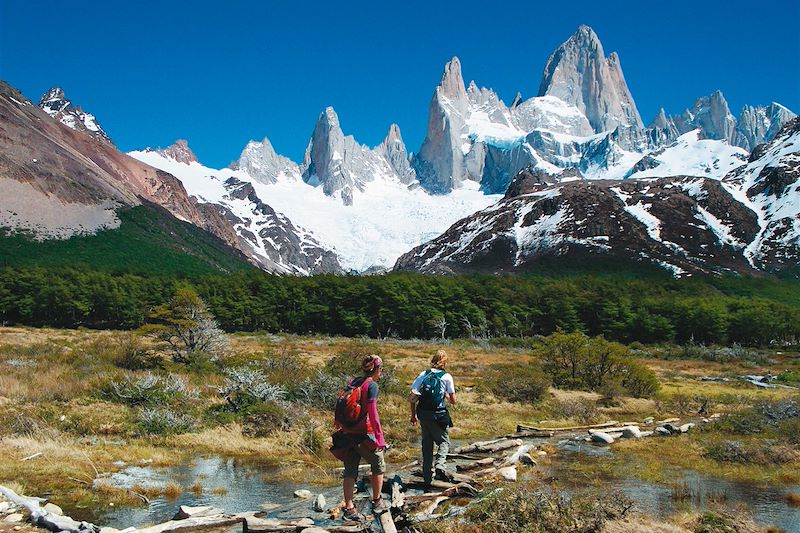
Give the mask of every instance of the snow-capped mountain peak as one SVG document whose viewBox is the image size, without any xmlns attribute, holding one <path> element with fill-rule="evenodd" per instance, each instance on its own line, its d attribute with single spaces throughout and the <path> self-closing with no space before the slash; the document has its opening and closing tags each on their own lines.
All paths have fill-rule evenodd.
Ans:
<svg viewBox="0 0 800 533">
<path fill-rule="evenodd" d="M 53 87 L 40 98 L 39 107 L 44 110 L 47 114 L 69 127 L 73 129 L 87 134 L 98 140 L 110 143 L 113 143 L 106 133 L 99 124 L 95 116 L 82 110 L 80 106 L 73 106 L 72 102 L 66 99 L 63 89 L 59 87 Z"/>
<path fill-rule="evenodd" d="M 187 140 L 182 139 L 178 139 L 171 145 L 163 149 L 157 149 L 156 151 L 165 157 L 174 161 L 188 165 L 194 162 L 199 162 L 196 156 L 189 146 Z"/>
<path fill-rule="evenodd" d="M 618 55 L 614 53 L 606 57 L 600 40 L 590 27 L 583 25 L 566 41 L 552 53 L 545 66 L 537 96 L 552 95 L 574 105 L 584 113 L 596 132 L 609 131 L 621 126 L 643 129 L 643 125 L 634 101 L 623 76 Z"/>
<path fill-rule="evenodd" d="M 262 141 L 249 141 L 241 153 L 239 159 L 230 165 L 231 169 L 243 171 L 261 183 L 275 183 L 279 181 L 301 181 L 299 166 L 288 158 L 277 153 L 268 138 L 265 137 Z"/>
</svg>

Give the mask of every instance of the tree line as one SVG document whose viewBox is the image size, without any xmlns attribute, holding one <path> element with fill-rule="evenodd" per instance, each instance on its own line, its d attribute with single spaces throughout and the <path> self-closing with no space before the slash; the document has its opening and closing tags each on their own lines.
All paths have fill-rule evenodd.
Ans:
<svg viewBox="0 0 800 533">
<path fill-rule="evenodd" d="M 621 342 L 661 342 L 759 345 L 797 342 L 800 337 L 800 284 L 790 281 L 770 281 L 739 278 L 673 280 L 669 278 L 639 278 L 590 275 L 567 277 L 520 276 L 431 276 L 403 273 L 374 276 L 341 276 L 327 275 L 308 277 L 275 276 L 256 271 L 185 279 L 172 276 L 147 276 L 72 268 L 5 268 L 0 269 L 0 323 L 39 326 L 133 329 L 143 325 L 154 308 L 167 303 L 181 286 L 198 292 L 225 331 L 266 331 L 306 334 L 408 338 L 523 337 L 577 331 Z"/>
</svg>

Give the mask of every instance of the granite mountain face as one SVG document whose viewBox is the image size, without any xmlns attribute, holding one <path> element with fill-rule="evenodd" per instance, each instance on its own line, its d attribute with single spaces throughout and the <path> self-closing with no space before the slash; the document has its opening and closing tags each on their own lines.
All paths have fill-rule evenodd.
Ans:
<svg viewBox="0 0 800 533">
<path fill-rule="evenodd" d="M 2 163 L 19 194 L 2 205 L 5 224 L 17 228 L 41 226 L 39 234 L 64 236 L 114 225 L 114 205 L 131 205 L 140 197 L 162 204 L 174 214 L 212 232 L 247 255 L 259 267 L 276 273 L 371 272 L 392 267 L 430 271 L 492 270 L 515 271 L 532 268 L 540 258 L 603 254 L 661 265 L 674 273 L 779 270 L 796 262 L 797 189 L 790 186 L 798 147 L 785 136 L 796 115 L 782 105 L 745 106 L 736 119 L 720 90 L 698 100 L 678 116 L 661 109 L 646 128 L 624 77 L 619 55 L 606 53 L 595 31 L 583 25 L 548 57 L 535 96 L 525 99 L 519 92 L 508 106 L 492 89 L 465 82 L 459 58 L 449 60 L 429 102 L 427 134 L 418 152 L 410 154 L 395 123 L 378 146 L 368 147 L 344 132 L 334 108 L 325 108 L 314 123 L 302 163 L 280 155 L 268 139 L 249 141 L 228 169 L 212 169 L 203 165 L 183 140 L 165 149 L 130 152 L 131 158 L 118 153 L 94 116 L 69 102 L 57 87 L 43 96 L 39 105 L 52 121 L 31 116 L 39 111 L 20 95 L 4 98 L 3 126 L 11 133 L 2 144 Z M 93 205 L 60 230 L 38 206 L 74 200 L 74 194 Z M 25 128 L 40 130 L 33 149 L 22 144 Z M 75 174 L 87 186 L 73 191 L 67 185 Z M 58 141 L 54 147 L 51 132 L 58 123 Z"/>
<path fill-rule="evenodd" d="M 627 180 L 586 180 L 574 170 L 556 175 L 528 168 L 517 175 L 502 201 L 456 223 L 439 237 L 412 250 L 400 258 L 394 268 L 431 273 L 484 272 L 520 272 L 536 270 L 539 265 L 565 259 L 589 261 L 613 259 L 623 264 L 646 264 L 665 268 L 677 275 L 726 272 L 753 273 L 757 271 L 776 272 L 797 267 L 800 260 L 800 117 L 787 123 L 772 141 L 755 148 L 747 163 L 731 171 L 722 180 L 691 176 L 676 176 Z"/>
</svg>

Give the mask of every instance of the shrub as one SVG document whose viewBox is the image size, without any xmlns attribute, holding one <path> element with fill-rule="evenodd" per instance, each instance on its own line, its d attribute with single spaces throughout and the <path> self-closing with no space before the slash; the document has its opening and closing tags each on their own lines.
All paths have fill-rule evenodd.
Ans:
<svg viewBox="0 0 800 533">
<path fill-rule="evenodd" d="M 622 378 L 622 385 L 627 392 L 632 396 L 638 398 L 649 398 L 655 395 L 661 387 L 654 372 L 650 369 L 641 364 L 630 361 L 625 367 Z"/>
<path fill-rule="evenodd" d="M 292 418 L 288 410 L 283 406 L 273 401 L 252 406 L 243 420 L 242 429 L 242 434 L 249 437 L 266 437 L 271 435 L 278 431 L 283 431 L 289 429 L 292 425 Z"/>
<path fill-rule="evenodd" d="M 523 367 L 511 365 L 495 366 L 487 380 L 487 387 L 498 397 L 511 402 L 530 403 L 540 401 L 548 390 L 551 384 L 550 378 L 539 368 L 534 366 L 527 366 Z"/>
<path fill-rule="evenodd" d="M 170 435 L 184 433 L 192 430 L 194 426 L 194 420 L 191 416 L 184 414 L 180 414 L 166 407 L 154 407 L 156 408 L 142 407 L 137 414 L 137 425 L 140 433 L 147 435 Z"/>
<path fill-rule="evenodd" d="M 111 380 L 101 388 L 101 396 L 108 400 L 129 405 L 145 405 L 149 406 L 167 404 L 176 401 L 196 398 L 198 394 L 196 390 L 188 387 L 184 379 L 180 376 L 171 373 L 164 377 L 149 372 L 139 375 L 127 376 L 119 381 Z"/>
<path fill-rule="evenodd" d="M 573 399 L 567 399 L 563 400 L 557 400 L 552 402 L 552 418 L 557 419 L 570 419 L 579 421 L 585 423 L 589 423 L 595 420 L 599 413 L 596 404 L 587 400 Z"/>
<path fill-rule="evenodd" d="M 143 327 L 142 330 L 164 345 L 172 355 L 174 361 L 180 363 L 191 363 L 192 355 L 202 353 L 215 358 L 224 351 L 227 345 L 227 339 L 203 300 L 192 289 L 178 289 L 167 304 L 155 307 L 148 317 L 151 323 Z"/>
<path fill-rule="evenodd" d="M 542 339 L 541 346 L 533 351 L 541 360 L 544 371 L 551 376 L 554 386 L 572 389 L 597 390 L 612 382 L 619 381 L 628 393 L 636 397 L 649 397 L 656 393 L 660 385 L 654 373 L 634 360 L 629 349 L 619 343 L 608 341 L 602 337 L 592 338 L 577 332 L 572 334 L 556 333 Z"/>
<path fill-rule="evenodd" d="M 320 408 L 333 409 L 340 390 L 344 387 L 347 378 L 320 370 L 316 370 L 313 374 L 291 385 L 289 396 L 290 399 L 304 405 L 314 406 Z"/>
<path fill-rule="evenodd" d="M 798 453 L 791 448 L 777 443 L 771 439 L 757 444 L 746 445 L 740 441 L 725 441 L 707 446 L 705 452 L 706 456 L 721 462 L 730 462 L 743 464 L 776 465 L 790 463 L 798 458 Z"/>
<path fill-rule="evenodd" d="M 279 402 L 286 398 L 287 392 L 282 386 L 269 383 L 261 370 L 244 367 L 238 367 L 225 370 L 226 380 L 225 385 L 218 389 L 219 393 L 226 401 L 229 407 L 234 411 L 245 411 L 260 403 Z"/>
<path fill-rule="evenodd" d="M 146 346 L 139 335 L 130 333 L 120 334 L 117 338 L 117 353 L 113 361 L 115 365 L 121 368 L 129 370 L 144 370 L 161 368 L 163 363 L 160 357 L 148 350 Z"/>
<path fill-rule="evenodd" d="M 466 509 L 466 516 L 470 521 L 481 524 L 481 530 L 490 533 L 587 533 L 600 531 L 607 520 L 624 517 L 632 506 L 632 501 L 620 493 L 614 493 L 593 497 L 576 497 L 571 499 L 556 491 L 533 490 L 530 486 L 522 485 L 517 487 L 496 489 Z"/>
</svg>

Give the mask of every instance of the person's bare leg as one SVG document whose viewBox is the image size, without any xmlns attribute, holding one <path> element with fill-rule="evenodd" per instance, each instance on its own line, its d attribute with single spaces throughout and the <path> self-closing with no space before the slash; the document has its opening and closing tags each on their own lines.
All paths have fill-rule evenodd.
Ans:
<svg viewBox="0 0 800 533">
<path fill-rule="evenodd" d="M 345 509 L 349 509 L 354 507 L 353 500 L 354 495 L 355 491 L 355 478 L 344 477 L 343 480 L 343 490 L 345 505 Z"/>
<path fill-rule="evenodd" d="M 371 475 L 372 499 L 374 501 L 380 499 L 383 485 L 384 474 Z"/>
</svg>

